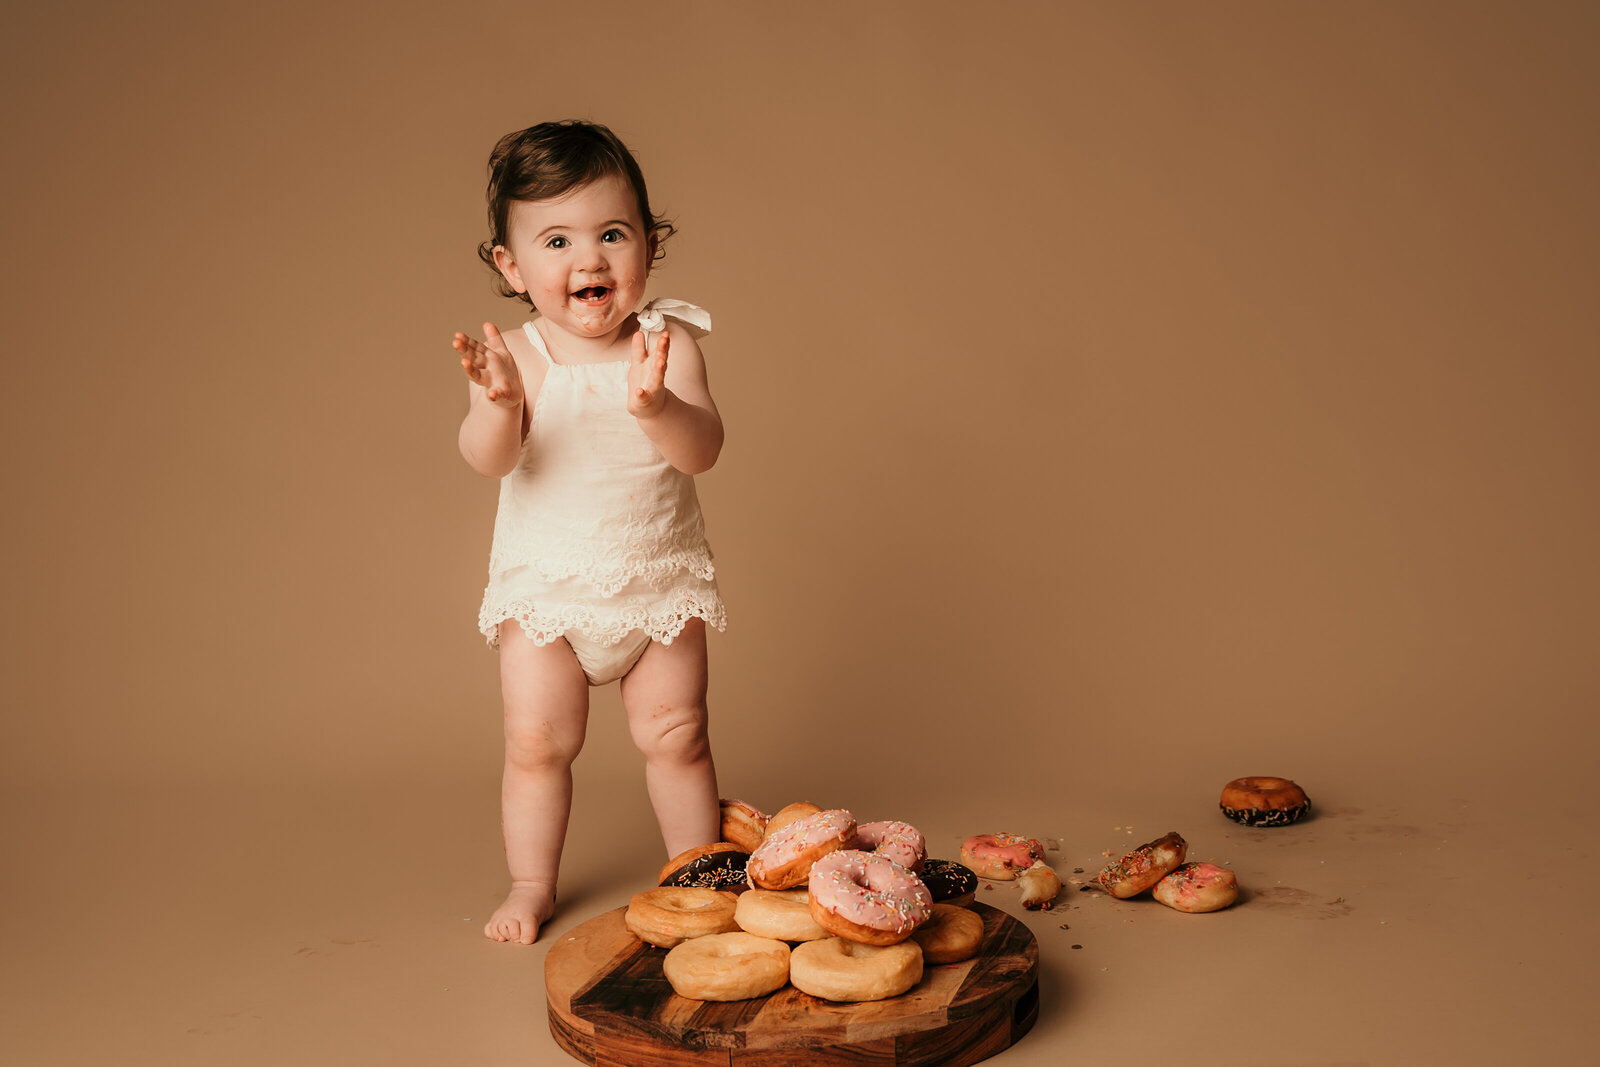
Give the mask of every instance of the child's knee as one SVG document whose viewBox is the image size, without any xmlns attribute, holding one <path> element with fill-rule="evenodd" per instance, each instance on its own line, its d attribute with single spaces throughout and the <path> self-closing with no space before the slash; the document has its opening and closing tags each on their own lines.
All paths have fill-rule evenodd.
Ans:
<svg viewBox="0 0 1600 1067">
<path fill-rule="evenodd" d="M 523 771 L 532 772 L 554 769 L 563 769 L 571 765 L 581 747 L 582 738 L 573 739 L 560 737 L 547 723 L 532 728 L 514 729 L 508 725 L 505 738 L 505 756 L 507 764 Z"/>
<path fill-rule="evenodd" d="M 635 742 L 648 760 L 672 763 L 694 763 L 705 757 L 709 752 L 709 743 L 706 712 L 703 707 L 661 708 L 652 718 L 646 729 L 635 732 Z"/>
</svg>

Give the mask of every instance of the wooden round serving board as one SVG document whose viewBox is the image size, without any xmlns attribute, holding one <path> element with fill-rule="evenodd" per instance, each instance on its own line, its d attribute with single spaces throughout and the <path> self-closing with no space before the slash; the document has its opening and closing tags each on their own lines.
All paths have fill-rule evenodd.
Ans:
<svg viewBox="0 0 1600 1067">
<path fill-rule="evenodd" d="M 643 943 L 624 927 L 625 907 L 600 915 L 561 935 L 546 957 L 546 981 L 549 1022 L 555 1040 L 575 1058 L 598 1067 L 652 1067 L 719 1064 L 742 1067 L 816 1067 L 839 1064 L 924 1065 L 958 1067 L 979 1062 L 1011 1046 L 1031 1028 L 1038 1012 L 1037 943 L 1026 926 L 998 909 L 977 902 L 970 907 L 984 919 L 985 937 L 978 957 L 958 964 L 928 966 L 920 983 L 902 996 L 875 1002 L 842 1005 L 813 997 L 788 986 L 766 997 L 734 1002 L 702 1002 L 676 996 L 662 971 L 665 950 Z"/>
</svg>

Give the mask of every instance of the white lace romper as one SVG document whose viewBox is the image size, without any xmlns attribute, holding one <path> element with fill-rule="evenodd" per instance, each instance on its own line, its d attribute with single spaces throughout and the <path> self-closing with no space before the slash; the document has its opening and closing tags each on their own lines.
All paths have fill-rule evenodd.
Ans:
<svg viewBox="0 0 1600 1067">
<path fill-rule="evenodd" d="M 529 432 L 514 470 L 501 480 L 487 584 L 478 624 L 491 646 L 497 646 L 500 622 L 513 618 L 537 646 L 567 636 L 593 685 L 625 675 L 652 639 L 669 645 L 691 618 L 698 617 L 719 630 L 725 629 L 725 611 L 717 586 L 693 478 L 671 466 L 626 409 L 628 361 L 593 364 L 556 364 L 531 320 L 522 329 L 548 366 L 532 406 Z M 663 313 L 685 322 L 697 337 L 709 332 L 710 318 L 702 309 L 680 301 L 655 300 L 639 311 L 640 326 L 650 334 L 664 328 Z"/>
</svg>

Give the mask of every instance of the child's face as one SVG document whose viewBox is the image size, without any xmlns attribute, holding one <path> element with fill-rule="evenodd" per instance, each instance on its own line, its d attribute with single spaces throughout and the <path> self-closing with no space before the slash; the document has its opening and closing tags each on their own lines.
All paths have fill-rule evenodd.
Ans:
<svg viewBox="0 0 1600 1067">
<path fill-rule="evenodd" d="M 515 291 L 527 293 L 534 306 L 551 325 L 582 337 L 603 338 L 616 333 L 642 299 L 651 259 L 651 240 L 645 232 L 634 191 L 625 177 L 606 176 L 556 199 L 513 202 L 509 216 L 509 245 L 495 248 L 496 264 Z"/>
</svg>

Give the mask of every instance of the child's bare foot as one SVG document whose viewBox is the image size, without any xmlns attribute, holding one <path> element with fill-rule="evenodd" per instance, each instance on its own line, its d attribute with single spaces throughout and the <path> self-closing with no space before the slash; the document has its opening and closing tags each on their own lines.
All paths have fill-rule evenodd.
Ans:
<svg viewBox="0 0 1600 1067">
<path fill-rule="evenodd" d="M 507 898 L 494 913 L 484 928 L 486 937 L 499 942 L 515 941 L 524 944 L 533 944 L 542 924 L 550 918 L 554 910 L 555 887 L 552 883 L 532 881 L 514 882 Z"/>
</svg>

